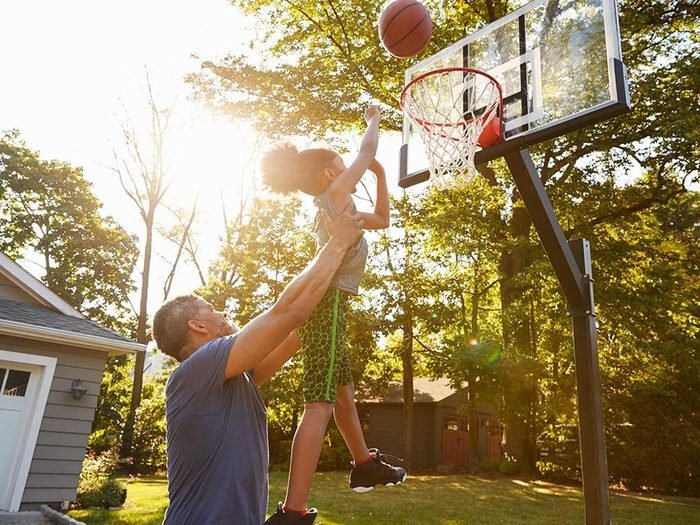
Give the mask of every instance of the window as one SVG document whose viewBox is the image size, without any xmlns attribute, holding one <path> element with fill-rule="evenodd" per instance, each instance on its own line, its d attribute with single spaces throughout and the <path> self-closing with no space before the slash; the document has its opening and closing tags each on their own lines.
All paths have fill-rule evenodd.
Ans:
<svg viewBox="0 0 700 525">
<path fill-rule="evenodd" d="M 465 432 L 469 430 L 468 425 L 468 421 L 466 418 L 456 417 L 444 417 L 443 429 L 447 430 L 456 431 L 463 431 Z"/>
<path fill-rule="evenodd" d="M 443 428 L 447 430 L 450 430 L 455 431 L 459 430 L 459 424 L 457 419 L 449 418 L 445 418 Z"/>
<path fill-rule="evenodd" d="M 365 433 L 370 430 L 370 414 L 368 410 L 358 410 L 358 416 L 361 426 L 363 432 Z"/>
<path fill-rule="evenodd" d="M 0 382 L 2 386 L 0 391 L 4 396 L 25 397 L 30 376 L 30 372 L 18 370 L 0 368 Z"/>
</svg>

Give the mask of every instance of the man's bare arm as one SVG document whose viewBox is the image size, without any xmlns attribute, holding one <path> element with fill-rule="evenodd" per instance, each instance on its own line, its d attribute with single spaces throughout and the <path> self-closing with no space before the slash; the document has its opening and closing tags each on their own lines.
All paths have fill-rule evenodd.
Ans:
<svg viewBox="0 0 700 525">
<path fill-rule="evenodd" d="M 240 332 L 235 341 L 228 358 L 225 375 L 227 379 L 254 368 L 288 337 L 290 333 L 303 323 L 323 297 L 348 248 L 356 242 L 361 233 L 360 226 L 356 217 L 346 211 L 333 221 L 326 220 L 326 226 L 331 236 L 328 242 L 302 273 L 293 279 L 287 286 L 277 301 L 271 308 L 248 323 Z"/>
<path fill-rule="evenodd" d="M 278 346 L 263 359 L 254 369 L 254 380 L 257 385 L 262 384 L 270 378 L 299 350 L 301 343 L 296 331 L 292 331 L 292 333 Z"/>
</svg>

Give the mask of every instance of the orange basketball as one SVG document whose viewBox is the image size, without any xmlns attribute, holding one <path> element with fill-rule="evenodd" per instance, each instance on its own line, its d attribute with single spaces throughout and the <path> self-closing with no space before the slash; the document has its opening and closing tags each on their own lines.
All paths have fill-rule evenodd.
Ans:
<svg viewBox="0 0 700 525">
<path fill-rule="evenodd" d="M 381 13 L 378 24 L 380 40 L 389 53 L 400 58 L 406 58 L 415 56 L 421 53 L 429 44 L 432 33 L 432 20 L 430 14 L 422 4 L 415 0 L 396 0 L 388 5 Z"/>
</svg>

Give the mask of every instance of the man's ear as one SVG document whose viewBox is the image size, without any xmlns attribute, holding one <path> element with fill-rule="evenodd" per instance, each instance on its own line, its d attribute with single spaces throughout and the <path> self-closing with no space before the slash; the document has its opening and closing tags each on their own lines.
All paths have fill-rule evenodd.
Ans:
<svg viewBox="0 0 700 525">
<path fill-rule="evenodd" d="M 201 321 L 197 320 L 190 320 L 189 319 L 188 324 L 189 329 L 195 332 L 203 334 L 206 334 L 208 331 L 206 327 Z"/>
</svg>

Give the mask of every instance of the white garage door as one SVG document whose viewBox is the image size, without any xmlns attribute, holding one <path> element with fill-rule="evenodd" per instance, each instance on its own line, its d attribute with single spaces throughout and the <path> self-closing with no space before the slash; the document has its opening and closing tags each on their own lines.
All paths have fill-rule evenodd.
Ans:
<svg viewBox="0 0 700 525">
<path fill-rule="evenodd" d="M 13 474 L 16 469 L 18 452 L 26 430 L 27 419 L 30 414 L 36 382 L 35 378 L 38 371 L 35 367 L 22 366 L 17 364 L 0 361 L 0 470 L 3 474 L 0 478 L 0 495 L 6 496 L 9 484 L 15 482 Z"/>
<path fill-rule="evenodd" d="M 0 349 L 0 510 L 18 510 L 47 398 L 56 362 L 56 358 L 8 352 Z"/>
</svg>

